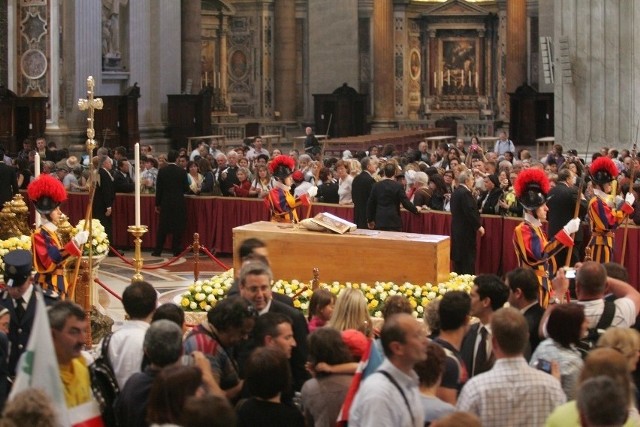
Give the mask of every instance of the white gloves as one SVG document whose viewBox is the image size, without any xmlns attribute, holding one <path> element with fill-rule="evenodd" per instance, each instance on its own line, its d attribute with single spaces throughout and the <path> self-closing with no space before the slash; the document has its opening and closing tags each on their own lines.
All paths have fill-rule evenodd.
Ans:
<svg viewBox="0 0 640 427">
<path fill-rule="evenodd" d="M 318 187 L 316 186 L 312 186 L 307 190 L 307 195 L 308 193 L 309 197 L 314 197 L 316 196 L 318 191 Z"/>
<path fill-rule="evenodd" d="M 579 218 L 572 218 L 563 228 L 563 229 L 566 233 L 570 235 L 575 233 L 579 230 L 581 222 Z"/>
<path fill-rule="evenodd" d="M 635 196 L 630 192 L 628 192 L 625 197 L 625 199 L 624 199 L 626 203 L 632 206 L 634 204 L 635 200 Z"/>
<path fill-rule="evenodd" d="M 75 244 L 79 247 L 80 247 L 85 244 L 88 240 L 89 236 L 89 231 L 85 230 L 79 232 L 74 236 L 73 240 Z"/>
</svg>

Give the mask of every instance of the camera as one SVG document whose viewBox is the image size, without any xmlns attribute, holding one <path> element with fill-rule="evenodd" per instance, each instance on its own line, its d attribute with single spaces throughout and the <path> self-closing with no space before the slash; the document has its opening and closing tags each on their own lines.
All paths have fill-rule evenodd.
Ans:
<svg viewBox="0 0 640 427">
<path fill-rule="evenodd" d="M 473 151 L 477 151 L 479 147 L 477 146 L 479 145 L 473 144 L 470 147 L 470 149 Z"/>
<path fill-rule="evenodd" d="M 565 277 L 568 279 L 575 279 L 576 277 L 576 269 L 574 268 L 569 268 L 565 269 Z"/>
<path fill-rule="evenodd" d="M 537 369 L 547 373 L 551 373 L 551 362 L 547 360 L 543 359 L 539 359 L 536 363 L 536 367 Z"/>
</svg>

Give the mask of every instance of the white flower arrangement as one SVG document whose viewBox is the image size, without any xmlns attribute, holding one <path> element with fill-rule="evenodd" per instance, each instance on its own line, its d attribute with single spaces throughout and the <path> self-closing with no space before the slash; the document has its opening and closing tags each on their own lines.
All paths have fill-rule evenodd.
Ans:
<svg viewBox="0 0 640 427">
<path fill-rule="evenodd" d="M 414 309 L 413 315 L 417 318 L 423 317 L 425 307 L 432 300 L 441 298 L 447 292 L 457 290 L 469 293 L 473 285 L 474 275 L 461 275 L 451 272 L 447 281 L 435 285 L 428 283 L 421 285 L 416 285 L 406 282 L 399 285 L 392 282 L 376 282 L 372 285 L 347 282 L 343 284 L 336 281 L 329 284 L 321 282 L 320 286 L 336 295 L 345 287 L 360 289 L 367 299 L 369 312 L 374 317 L 382 318 L 380 309 L 387 297 L 400 294 L 406 297 Z M 233 282 L 233 269 L 229 270 L 206 281 L 197 281 L 182 294 L 180 304 L 186 312 L 208 312 L 215 304 L 219 300 L 225 297 Z M 288 296 L 294 299 L 294 306 L 302 310 L 306 315 L 312 293 L 311 287 L 307 284 L 294 279 L 290 281 L 280 280 L 274 282 L 272 290 Z"/>
<path fill-rule="evenodd" d="M 8 239 L 4 240 L 0 240 L 0 275 L 4 273 L 4 268 L 5 266 L 3 258 L 9 252 L 14 250 L 21 249 L 31 251 L 31 240 L 30 236 L 24 235 L 16 237 L 12 237 Z"/>
<path fill-rule="evenodd" d="M 93 247 L 92 252 L 92 256 L 99 256 L 108 254 L 110 242 L 103 226 L 98 219 L 92 219 L 91 228 L 92 226 L 91 234 L 88 241 L 85 244 L 82 251 L 82 256 L 88 256 L 90 247 Z M 72 232 L 72 237 L 84 229 L 85 223 L 84 219 L 79 221 L 79 222 Z"/>
</svg>

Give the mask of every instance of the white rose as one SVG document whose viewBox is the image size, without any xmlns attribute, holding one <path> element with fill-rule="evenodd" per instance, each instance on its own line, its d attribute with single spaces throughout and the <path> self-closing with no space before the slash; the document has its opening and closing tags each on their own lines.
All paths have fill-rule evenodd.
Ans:
<svg viewBox="0 0 640 427">
<path fill-rule="evenodd" d="M 195 296 L 196 301 L 203 301 L 205 298 L 206 297 L 205 294 L 201 293 L 197 293 Z"/>
<path fill-rule="evenodd" d="M 215 295 L 211 294 L 207 296 L 207 301 L 210 302 L 216 301 L 216 299 Z"/>
<path fill-rule="evenodd" d="M 194 310 L 197 309 L 198 306 L 196 302 L 191 302 L 189 306 L 190 308 L 190 309 Z"/>
</svg>

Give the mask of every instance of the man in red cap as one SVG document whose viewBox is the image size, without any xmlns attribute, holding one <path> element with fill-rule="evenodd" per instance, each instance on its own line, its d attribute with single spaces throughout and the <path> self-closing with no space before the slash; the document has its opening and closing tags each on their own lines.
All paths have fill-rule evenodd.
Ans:
<svg viewBox="0 0 640 427">
<path fill-rule="evenodd" d="M 597 158 L 591 165 L 589 170 L 594 190 L 594 195 L 589 203 L 588 210 L 591 226 L 592 236 L 588 246 L 591 251 L 591 260 L 602 263 L 613 261 L 614 230 L 621 224 L 626 216 L 634 212 L 633 206 L 635 198 L 632 192 L 628 192 L 623 202 L 617 208 L 616 194 L 611 194 L 612 188 L 612 181 L 616 179 L 618 171 L 613 161 L 609 157 L 603 156 Z"/>
<path fill-rule="evenodd" d="M 541 169 L 533 168 L 521 172 L 514 184 L 514 188 L 517 199 L 524 209 L 524 221 L 514 229 L 513 241 L 520 267 L 528 267 L 533 269 L 539 281 L 539 303 L 545 309 L 550 301 L 555 302 L 562 299 L 564 295 L 554 295 L 550 278 L 554 278 L 557 268 L 553 255 L 565 246 L 573 246 L 572 234 L 578 230 L 580 223 L 579 217 L 571 219 L 550 241 L 541 227 L 541 221 L 546 220 L 548 209 L 546 202 L 550 187 L 549 179 Z"/>
<path fill-rule="evenodd" d="M 81 247 L 88 241 L 89 232 L 85 230 L 81 231 L 65 245 L 61 243 L 56 232 L 58 222 L 62 213 L 59 206 L 67 197 L 63 184 L 58 180 L 47 174 L 42 174 L 28 185 L 27 189 L 28 195 L 42 219 L 42 225 L 34 231 L 31 237 L 32 242 L 33 262 L 36 271 L 35 280 L 43 289 L 59 293 L 62 299 L 66 298 L 68 285 L 63 272 L 63 263 L 70 256 L 79 257 L 82 253 Z"/>
<path fill-rule="evenodd" d="M 265 200 L 265 205 L 271 210 L 271 221 L 276 222 L 298 222 L 298 216 L 295 208 L 301 205 L 308 206 L 310 202 L 310 197 L 315 197 L 317 190 L 317 186 L 310 187 L 307 193 L 297 198 L 290 192 L 292 181 L 291 175 L 295 166 L 295 161 L 291 156 L 279 155 L 269 165 L 270 172 L 275 180 L 274 188 L 270 190 Z"/>
</svg>

